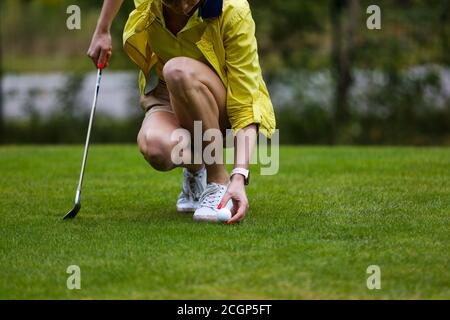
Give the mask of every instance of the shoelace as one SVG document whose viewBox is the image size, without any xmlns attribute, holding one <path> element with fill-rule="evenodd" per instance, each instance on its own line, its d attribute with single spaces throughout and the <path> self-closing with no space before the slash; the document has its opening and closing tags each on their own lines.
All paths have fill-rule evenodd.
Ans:
<svg viewBox="0 0 450 320">
<path fill-rule="evenodd" d="M 182 190 L 195 200 L 193 201 L 198 201 L 202 193 L 202 186 L 201 181 L 197 178 L 201 178 L 200 176 L 202 172 L 193 174 L 187 171 L 185 173 L 188 186 L 185 186 Z"/>
<path fill-rule="evenodd" d="M 198 201 L 201 195 L 200 184 L 200 183 L 197 178 L 199 178 L 198 177 L 197 173 L 196 175 L 190 178 L 189 180 L 190 190 L 194 201 Z"/>
<path fill-rule="evenodd" d="M 213 183 L 209 185 L 208 185 L 201 197 L 200 199 L 201 207 L 208 207 L 213 209 L 217 209 L 216 208 L 220 201 L 223 195 L 222 188 L 218 185 Z"/>
</svg>

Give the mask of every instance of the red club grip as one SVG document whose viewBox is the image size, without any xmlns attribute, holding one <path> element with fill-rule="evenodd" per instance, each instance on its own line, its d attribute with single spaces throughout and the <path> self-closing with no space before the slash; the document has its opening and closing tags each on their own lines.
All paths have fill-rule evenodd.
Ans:
<svg viewBox="0 0 450 320">
<path fill-rule="evenodd" d="M 98 69 L 102 70 L 104 68 L 104 64 L 100 63 L 98 63 L 97 67 L 98 65 Z"/>
</svg>

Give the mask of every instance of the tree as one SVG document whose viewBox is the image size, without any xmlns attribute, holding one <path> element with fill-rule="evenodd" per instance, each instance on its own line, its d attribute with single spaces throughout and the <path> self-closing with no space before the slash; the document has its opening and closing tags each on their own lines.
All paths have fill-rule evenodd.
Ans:
<svg viewBox="0 0 450 320">
<path fill-rule="evenodd" d="M 441 2 L 440 19 L 439 18 L 440 26 L 440 34 L 442 54 L 443 62 L 448 65 L 450 65 L 450 45 L 449 41 L 450 35 L 450 0 L 444 0 Z"/>
<path fill-rule="evenodd" d="M 334 144 L 338 141 L 350 118 L 350 114 L 348 102 L 349 93 L 353 81 L 351 69 L 355 51 L 354 40 L 358 22 L 359 0 L 332 0 L 330 3 L 330 14 L 332 33 L 332 47 L 331 56 L 333 77 L 335 81 L 334 98 L 334 106 L 332 124 L 332 131 L 330 139 L 330 144 Z"/>
</svg>

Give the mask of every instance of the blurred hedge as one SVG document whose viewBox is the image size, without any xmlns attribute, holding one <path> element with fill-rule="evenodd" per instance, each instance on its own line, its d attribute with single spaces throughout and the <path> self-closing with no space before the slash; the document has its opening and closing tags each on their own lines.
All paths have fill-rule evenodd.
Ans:
<svg viewBox="0 0 450 320">
<path fill-rule="evenodd" d="M 448 71 L 450 63 L 450 0 L 428 0 L 377 1 L 382 10 L 382 30 L 371 31 L 366 28 L 366 9 L 373 1 L 359 0 L 273 0 L 267 1 L 249 0 L 256 23 L 260 57 L 266 80 L 272 92 L 282 143 L 439 144 L 450 144 L 450 103 L 443 80 L 430 72 L 419 78 L 411 78 L 408 73 L 421 65 L 430 71 L 439 66 Z M 0 4 L 1 72 L 37 72 L 62 71 L 70 74 L 92 70 L 92 65 L 85 55 L 100 10 L 101 2 L 86 0 L 2 0 Z M 49 118 L 43 118 L 31 113 L 28 120 L 0 122 L 0 141 L 5 142 L 52 142 L 59 143 L 83 141 L 86 115 L 69 115 L 63 110 Z M 104 142 L 134 142 L 140 121 L 136 116 L 120 121 L 99 115 L 96 125 L 94 139 Z M 114 51 L 111 70 L 136 69 L 120 48 L 122 28 L 133 5 L 133 1 L 125 2 L 112 28 Z M 304 87 L 316 85 L 308 80 L 298 85 L 298 78 L 312 72 L 329 74 L 331 90 L 324 100 L 320 91 L 310 98 Z M 66 9 L 69 4 L 78 4 L 82 11 L 82 31 L 70 31 L 65 28 Z M 357 72 L 379 73 L 385 81 L 371 84 L 370 89 L 358 96 L 354 91 L 359 83 Z M 284 84 L 294 98 L 288 101 L 283 99 L 278 92 L 280 83 Z M 442 98 L 438 107 L 436 100 L 429 98 L 430 93 Z M 69 125 L 80 130 L 63 130 Z M 67 101 L 64 108 L 70 108 L 71 102 Z M 336 32 L 336 26 L 342 29 L 340 33 Z"/>
</svg>

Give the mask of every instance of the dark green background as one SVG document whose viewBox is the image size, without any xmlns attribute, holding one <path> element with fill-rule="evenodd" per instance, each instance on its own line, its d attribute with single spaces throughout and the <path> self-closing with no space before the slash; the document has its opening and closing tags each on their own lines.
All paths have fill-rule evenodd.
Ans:
<svg viewBox="0 0 450 320">
<path fill-rule="evenodd" d="M 300 144 L 367 144 L 450 145 L 450 97 L 445 97 L 444 107 L 437 108 L 424 98 L 428 90 L 442 91 L 444 84 L 435 69 L 449 71 L 450 0 L 431 1 L 417 0 L 381 1 L 344 0 L 278 0 L 262 1 L 250 0 L 257 27 L 260 57 L 265 77 L 272 94 L 277 90 L 272 84 L 285 84 L 293 92 L 295 99 L 289 103 L 274 99 L 282 143 Z M 70 0 L 5 0 L 0 3 L 1 21 L 1 67 L 3 73 L 64 71 L 68 74 L 67 98 L 61 102 L 61 112 L 48 119 L 36 117 L 20 121 L 1 121 L 0 141 L 4 143 L 69 143 L 82 142 L 87 115 L 63 111 L 71 108 L 71 95 L 77 88 L 77 80 L 92 69 L 92 63 L 85 56 L 101 5 L 101 1 Z M 99 142 L 135 142 L 141 115 L 118 121 L 106 118 L 96 126 L 93 140 Z M 323 72 L 332 79 L 333 95 L 325 109 L 318 101 L 305 99 L 304 87 L 296 78 Z M 136 69 L 127 58 L 121 48 L 122 29 L 129 13 L 134 8 L 133 1 L 127 0 L 112 27 L 114 52 L 110 70 Z M 359 112 L 361 99 L 352 99 L 350 94 L 358 80 L 354 75 L 358 72 L 380 73 L 386 79 L 382 84 L 372 85 L 364 96 L 369 113 Z M 79 4 L 82 14 L 82 30 L 68 31 L 65 25 L 67 17 L 66 9 L 69 4 Z M 382 29 L 371 31 L 366 28 L 367 8 L 371 4 L 380 5 L 382 12 Z M 425 70 L 421 78 L 410 77 L 410 71 L 423 66 Z M 65 129 L 70 124 L 73 129 L 70 133 Z"/>
</svg>

